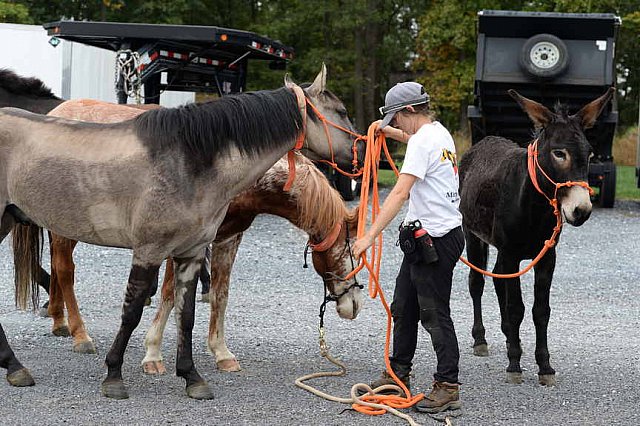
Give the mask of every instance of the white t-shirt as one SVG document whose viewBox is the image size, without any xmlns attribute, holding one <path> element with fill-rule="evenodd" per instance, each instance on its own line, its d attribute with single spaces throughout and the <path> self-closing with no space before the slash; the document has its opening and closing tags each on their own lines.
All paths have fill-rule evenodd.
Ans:
<svg viewBox="0 0 640 426">
<path fill-rule="evenodd" d="M 447 129 L 438 122 L 423 125 L 409 140 L 403 164 L 400 173 L 409 174 L 418 177 L 410 192 L 409 207 L 404 223 L 418 219 L 431 236 L 440 237 L 446 234 L 451 230 L 461 225 L 462 221 L 462 216 L 458 209 L 460 200 L 459 193 L 459 180 L 455 146 L 452 138 Z"/>
</svg>

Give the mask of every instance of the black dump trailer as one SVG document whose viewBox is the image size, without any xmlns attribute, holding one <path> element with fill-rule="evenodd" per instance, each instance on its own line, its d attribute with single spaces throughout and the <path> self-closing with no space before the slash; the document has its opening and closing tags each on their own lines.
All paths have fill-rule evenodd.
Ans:
<svg viewBox="0 0 640 426">
<path fill-rule="evenodd" d="M 569 106 L 570 112 L 575 112 L 588 102 L 604 94 L 608 88 L 615 85 L 614 53 L 616 38 L 621 19 L 613 14 L 559 13 L 484 10 L 478 13 L 476 69 L 473 104 L 467 108 L 473 144 L 490 135 L 504 136 L 524 146 L 532 139 L 532 123 L 507 93 L 510 88 L 552 109 L 557 101 Z M 615 129 L 618 119 L 617 105 L 615 97 L 600 116 L 595 126 L 585 133 L 595 152 L 589 168 L 589 184 L 599 189 L 596 201 L 601 207 L 612 207 L 615 199 L 616 171 L 612 155 L 612 146 Z"/>
</svg>

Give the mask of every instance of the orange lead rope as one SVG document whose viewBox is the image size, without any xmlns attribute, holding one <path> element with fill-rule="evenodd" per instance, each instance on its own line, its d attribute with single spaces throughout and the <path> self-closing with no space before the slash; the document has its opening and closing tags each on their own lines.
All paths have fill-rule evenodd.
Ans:
<svg viewBox="0 0 640 426">
<path fill-rule="evenodd" d="M 365 267 L 369 273 L 369 294 L 372 299 L 378 296 L 387 314 L 387 324 L 384 353 L 385 365 L 388 373 L 405 393 L 406 397 L 395 395 L 366 394 L 357 401 L 351 407 L 358 412 L 370 415 L 380 415 L 388 412 L 383 408 L 376 408 L 365 404 L 367 403 L 380 404 L 399 409 L 408 408 L 424 398 L 424 393 L 412 396 L 409 390 L 399 379 L 391 368 L 389 358 L 392 318 L 390 309 L 379 283 L 379 277 L 382 249 L 382 233 L 376 239 L 371 249 L 371 257 L 368 261 L 365 251 L 362 256 L 360 265 L 344 278 L 348 280 Z M 389 153 L 386 143 L 386 138 L 381 131 L 377 136 L 378 124 L 372 124 L 368 130 L 365 161 L 362 173 L 362 184 L 357 233 L 357 237 L 361 238 L 364 234 L 368 215 L 369 191 L 372 190 L 371 217 L 372 224 L 376 219 L 380 209 L 378 189 L 378 168 L 382 150 L 397 176 L 399 173 Z"/>
<path fill-rule="evenodd" d="M 527 158 L 528 173 L 534 188 L 546 198 L 552 207 L 557 223 L 549 240 L 546 240 L 543 247 L 539 253 L 532 261 L 532 262 L 519 272 L 508 274 L 496 274 L 482 269 L 470 263 L 468 260 L 461 256 L 460 260 L 472 269 L 484 275 L 496 278 L 516 278 L 526 273 L 538 263 L 551 247 L 555 246 L 557 237 L 562 227 L 562 219 L 557 200 L 557 191 L 562 187 L 581 186 L 587 188 L 590 194 L 593 195 L 593 189 L 589 187 L 588 183 L 583 181 L 573 182 L 575 181 L 569 181 L 562 183 L 556 183 L 547 175 L 541 167 L 538 161 L 538 138 L 528 146 L 528 160 Z M 536 169 L 538 169 L 542 174 L 555 188 L 553 198 L 549 198 L 539 186 L 537 176 Z"/>
</svg>

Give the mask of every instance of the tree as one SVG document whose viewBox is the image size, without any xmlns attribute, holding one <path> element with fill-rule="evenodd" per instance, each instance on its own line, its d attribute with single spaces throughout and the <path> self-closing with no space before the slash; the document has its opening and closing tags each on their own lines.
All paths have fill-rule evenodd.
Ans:
<svg viewBox="0 0 640 426">
<path fill-rule="evenodd" d="M 33 22 L 29 14 L 29 9 L 24 5 L 6 1 L 0 1 L 0 21 L 5 22 L 11 23 L 26 24 L 32 24 Z"/>
</svg>

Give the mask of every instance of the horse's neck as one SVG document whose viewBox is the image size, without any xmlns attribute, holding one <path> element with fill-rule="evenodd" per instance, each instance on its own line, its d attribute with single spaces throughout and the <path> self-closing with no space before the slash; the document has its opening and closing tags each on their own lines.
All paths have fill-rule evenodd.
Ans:
<svg viewBox="0 0 640 426">
<path fill-rule="evenodd" d="M 22 109 L 39 114 L 46 114 L 64 101 L 64 100 L 55 98 L 43 97 L 35 98 L 31 96 L 25 96 L 9 92 L 2 88 L 0 88 L 0 107 L 13 107 Z"/>
<path fill-rule="evenodd" d="M 306 232 L 311 237 L 324 237 L 315 235 L 317 232 L 309 222 L 302 220 L 301 213 L 296 192 L 285 192 L 282 188 L 285 182 L 274 181 L 267 187 L 257 185 L 235 197 L 230 204 L 226 217 L 218 232 L 217 240 L 226 239 L 233 234 L 246 231 L 258 214 L 269 214 L 281 217 L 290 221 L 293 225 Z"/>
</svg>

